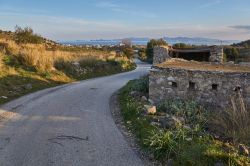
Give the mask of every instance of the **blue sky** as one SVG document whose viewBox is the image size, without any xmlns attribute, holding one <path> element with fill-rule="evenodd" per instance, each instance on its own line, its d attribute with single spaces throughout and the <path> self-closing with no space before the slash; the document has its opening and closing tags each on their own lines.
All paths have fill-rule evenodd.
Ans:
<svg viewBox="0 0 250 166">
<path fill-rule="evenodd" d="M 250 38 L 250 0 L 40 0 L 0 0 L 0 29 L 9 30 L 13 30 L 15 25 L 26 26 L 32 27 L 36 32 L 53 40 L 69 40 L 92 39 L 104 39 L 134 37 L 142 37 L 159 38 L 164 36 L 175 37 L 179 36 L 194 37 L 206 37 L 224 39 L 231 39 L 244 40 Z"/>
</svg>

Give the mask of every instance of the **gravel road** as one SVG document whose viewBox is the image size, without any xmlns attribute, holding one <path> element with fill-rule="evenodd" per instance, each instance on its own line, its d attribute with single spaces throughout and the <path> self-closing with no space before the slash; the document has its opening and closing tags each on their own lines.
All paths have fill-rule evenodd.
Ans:
<svg viewBox="0 0 250 166">
<path fill-rule="evenodd" d="M 129 72 L 106 77 L 97 78 L 61 86 L 44 90 L 28 95 L 6 104 L 0 107 L 0 165 L 3 166 L 140 166 L 144 164 L 128 144 L 121 133 L 116 126 L 113 120 L 110 112 L 109 103 L 110 96 L 116 91 L 126 84 L 130 80 L 140 77 L 148 72 L 149 65 L 137 61 L 138 65 L 136 70 Z"/>
</svg>

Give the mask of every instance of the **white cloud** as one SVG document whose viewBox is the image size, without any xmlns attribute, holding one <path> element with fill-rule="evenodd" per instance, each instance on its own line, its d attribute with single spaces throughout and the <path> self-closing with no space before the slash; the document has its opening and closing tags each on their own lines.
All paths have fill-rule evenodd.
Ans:
<svg viewBox="0 0 250 166">
<path fill-rule="evenodd" d="M 234 26 L 230 26 L 228 27 L 240 30 L 245 30 L 249 32 L 250 30 L 250 25 L 236 25 Z"/>
<path fill-rule="evenodd" d="M 212 0 L 209 2 L 201 5 L 197 8 L 207 8 L 215 6 L 220 4 L 224 1 L 222 0 Z"/>
<path fill-rule="evenodd" d="M 111 8 L 120 8 L 120 6 L 112 2 L 106 1 L 102 1 L 104 2 L 98 2 L 96 6 L 98 7 Z"/>
<path fill-rule="evenodd" d="M 104 2 L 100 2 L 96 4 L 96 6 L 102 8 L 106 8 L 112 11 L 125 14 L 129 15 L 142 17 L 149 18 L 156 18 L 157 16 L 157 15 L 148 11 L 137 10 L 133 10 L 126 6 L 127 7 L 120 5 L 119 5 L 113 2 L 109 1 L 102 1 Z"/>
</svg>

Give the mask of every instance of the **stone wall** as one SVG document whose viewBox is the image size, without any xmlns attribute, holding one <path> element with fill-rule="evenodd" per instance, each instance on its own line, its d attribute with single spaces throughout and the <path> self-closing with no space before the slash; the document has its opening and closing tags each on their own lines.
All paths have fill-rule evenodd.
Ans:
<svg viewBox="0 0 250 166">
<path fill-rule="evenodd" d="M 154 47 L 153 53 L 154 51 L 153 61 L 153 65 L 156 65 L 165 61 L 170 58 L 169 54 L 169 50 L 168 46 L 156 46 L 158 47 Z"/>
<path fill-rule="evenodd" d="M 223 57 L 224 51 L 223 53 L 223 48 L 218 46 L 212 46 L 210 49 L 210 56 L 209 61 L 211 62 L 215 62 L 222 63 L 224 60 L 224 55 Z"/>
<path fill-rule="evenodd" d="M 151 70 L 149 78 L 149 98 L 156 103 L 169 99 L 175 99 L 194 100 L 208 106 L 223 108 L 231 103 L 231 97 L 233 97 L 240 93 L 241 93 L 247 105 L 250 106 L 250 73 L 237 73 L 209 71 L 204 71 L 190 70 L 180 69 L 164 68 L 162 69 L 155 67 Z"/>
</svg>

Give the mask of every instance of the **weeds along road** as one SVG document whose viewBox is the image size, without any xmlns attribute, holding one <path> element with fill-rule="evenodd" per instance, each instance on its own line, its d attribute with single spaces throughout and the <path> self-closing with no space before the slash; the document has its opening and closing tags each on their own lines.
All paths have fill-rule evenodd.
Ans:
<svg viewBox="0 0 250 166">
<path fill-rule="evenodd" d="M 83 81 L 41 91 L 28 95 L 6 104 L 0 107 L 0 166 L 7 166 L 78 166 L 139 166 L 144 164 L 129 146 L 120 132 L 117 128 L 112 118 L 109 107 L 109 99 L 112 94 L 127 83 L 128 81 L 139 77 L 146 74 L 150 66 L 142 63 L 137 60 L 138 66 L 136 70 L 125 73 Z"/>
</svg>

